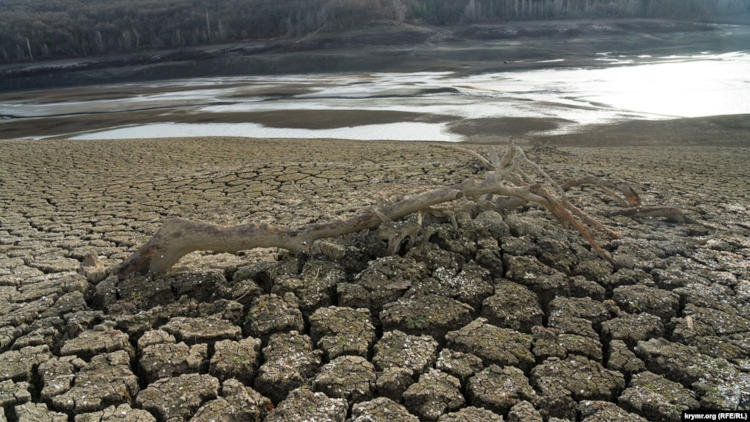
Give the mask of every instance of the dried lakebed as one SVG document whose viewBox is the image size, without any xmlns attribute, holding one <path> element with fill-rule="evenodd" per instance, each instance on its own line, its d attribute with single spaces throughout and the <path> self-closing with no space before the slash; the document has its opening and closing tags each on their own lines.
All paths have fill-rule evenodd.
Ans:
<svg viewBox="0 0 750 422">
<path fill-rule="evenodd" d="M 750 228 L 747 208 L 750 198 L 745 171 L 750 149 L 741 147 L 529 148 L 530 155 L 557 178 L 607 173 L 632 183 L 646 203 L 682 206 L 699 224 L 676 225 L 660 220 L 607 217 L 614 204 L 593 188 L 570 191 L 571 198 L 624 236 L 604 243 L 618 264 L 617 270 L 596 256 L 574 232 L 562 228 L 541 209 L 529 208 L 505 215 L 457 206 L 454 222 L 435 218 L 396 256 L 384 256 L 385 244 L 364 232 L 339 241 L 347 249 L 343 259 L 280 257 L 271 249 L 236 254 L 190 254 L 169 277 L 137 277 L 119 282 L 82 263 L 92 252 L 106 265 L 116 264 L 150 236 L 166 216 L 180 216 L 228 224 L 257 220 L 293 225 L 344 215 L 375 203 L 377 198 L 461 181 L 478 171 L 470 156 L 424 143 L 215 139 L 109 141 L 0 141 L 0 400 L 5 419 L 23 421 L 206 421 L 229 415 L 239 420 L 533 421 L 678 420 L 681 410 L 701 407 L 750 408 Z"/>
</svg>

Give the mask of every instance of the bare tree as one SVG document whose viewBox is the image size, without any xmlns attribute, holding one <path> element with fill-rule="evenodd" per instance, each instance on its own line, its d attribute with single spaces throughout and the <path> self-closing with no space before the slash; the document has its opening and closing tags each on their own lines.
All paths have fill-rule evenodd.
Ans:
<svg viewBox="0 0 750 422">
<path fill-rule="evenodd" d="M 205 10 L 205 14 L 206 34 L 206 39 L 210 41 L 212 37 L 211 32 L 211 28 L 208 10 L 206 8 Z"/>
<path fill-rule="evenodd" d="M 95 33 L 95 37 L 94 39 L 96 47 L 99 52 L 103 52 L 105 51 L 105 47 L 103 37 L 101 31 L 97 30 Z"/>
<path fill-rule="evenodd" d="M 34 61 L 34 55 L 33 57 L 30 41 L 28 37 L 26 37 L 26 43 L 28 54 L 29 57 L 31 61 Z"/>
</svg>

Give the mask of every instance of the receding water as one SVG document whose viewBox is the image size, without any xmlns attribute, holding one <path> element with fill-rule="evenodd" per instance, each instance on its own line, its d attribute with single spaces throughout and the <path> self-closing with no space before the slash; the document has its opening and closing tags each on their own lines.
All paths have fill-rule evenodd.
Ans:
<svg viewBox="0 0 750 422">
<path fill-rule="evenodd" d="M 0 114 L 17 118 L 66 116 L 150 110 L 158 111 L 159 123 L 121 127 L 91 133 L 73 134 L 72 139 L 140 138 L 192 136 L 228 136 L 461 141 L 463 137 L 450 131 L 450 123 L 465 119 L 521 117 L 565 120 L 564 124 L 549 133 L 573 132 L 584 125 L 635 119 L 662 119 L 750 113 L 750 55 L 748 50 L 721 54 L 704 53 L 683 56 L 621 55 L 600 51 L 594 60 L 601 65 L 589 67 L 567 67 L 565 59 L 547 60 L 543 69 L 479 74 L 464 76 L 449 72 L 386 73 L 349 73 L 207 78 L 116 85 L 128 95 L 83 101 L 51 101 L 17 100 L 0 103 Z M 368 124 L 366 113 L 356 124 L 326 129 L 306 129 L 299 126 L 269 127 L 254 123 L 191 123 L 169 124 L 169 115 L 177 111 L 205 117 L 215 113 L 251 113 L 290 110 L 290 120 L 295 110 L 330 110 L 395 111 L 444 116 L 442 120 L 410 121 Z"/>
<path fill-rule="evenodd" d="M 202 137 L 213 136 L 249 137 L 266 138 L 307 138 L 330 139 L 377 140 L 430 141 L 456 141 L 455 136 L 447 133 L 443 125 L 422 123 L 403 122 L 386 124 L 368 125 L 329 129 L 272 128 L 252 123 L 237 123 L 233 124 L 221 123 L 188 124 L 184 123 L 157 123 L 121 128 L 75 136 L 71 139 L 117 139 L 140 138 Z"/>
</svg>

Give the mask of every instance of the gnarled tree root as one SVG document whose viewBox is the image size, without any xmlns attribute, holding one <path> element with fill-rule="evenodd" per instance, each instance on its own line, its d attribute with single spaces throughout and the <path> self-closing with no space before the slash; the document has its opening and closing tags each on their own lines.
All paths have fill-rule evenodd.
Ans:
<svg viewBox="0 0 750 422">
<path fill-rule="evenodd" d="M 378 210 L 369 210 L 346 219 L 324 223 L 307 225 L 297 228 L 288 228 L 274 225 L 253 223 L 229 227 L 225 227 L 179 218 L 167 220 L 152 238 L 115 269 L 116 273 L 122 278 L 134 272 L 165 273 L 184 255 L 197 250 L 209 250 L 219 252 L 232 252 L 264 247 L 277 247 L 296 252 L 309 252 L 315 240 L 340 236 L 358 231 L 377 228 L 382 222 L 382 215 L 395 220 L 435 205 L 455 200 L 467 196 L 476 196 L 492 194 L 521 198 L 527 202 L 537 203 L 549 209 L 554 207 L 549 200 L 531 192 L 530 188 L 510 186 L 504 183 L 485 180 L 469 180 L 462 183 L 429 191 L 389 204 Z"/>
<path fill-rule="evenodd" d="M 530 203 L 544 206 L 560 223 L 574 227 L 601 256 L 614 264 L 612 258 L 597 242 L 588 227 L 601 231 L 612 237 L 619 237 L 616 233 L 570 203 L 564 193 L 564 188 L 585 184 L 594 184 L 620 191 L 630 203 L 640 200 L 635 192 L 622 182 L 601 182 L 593 178 L 582 178 L 559 187 L 538 165 L 528 160 L 520 148 L 512 144 L 501 158 L 493 149 L 489 157 L 481 163 L 489 169 L 484 178 L 469 179 L 461 183 L 432 190 L 367 209 L 351 217 L 293 228 L 267 224 L 248 224 L 226 227 L 179 218 L 167 220 L 153 237 L 113 270 L 121 279 L 133 273 L 165 273 L 183 256 L 198 249 L 219 252 L 233 252 L 264 247 L 278 247 L 294 252 L 316 252 L 321 239 L 332 238 L 367 229 L 375 229 L 385 222 L 391 222 L 420 211 L 429 211 L 432 206 L 465 197 L 476 200 L 482 208 L 488 206 L 497 209 L 510 209 Z M 685 216 L 675 208 L 635 207 L 620 211 L 617 215 L 660 215 L 675 219 Z M 395 239 L 389 249 L 394 250 L 402 239 Z M 543 182 L 533 182 L 534 178 Z"/>
</svg>

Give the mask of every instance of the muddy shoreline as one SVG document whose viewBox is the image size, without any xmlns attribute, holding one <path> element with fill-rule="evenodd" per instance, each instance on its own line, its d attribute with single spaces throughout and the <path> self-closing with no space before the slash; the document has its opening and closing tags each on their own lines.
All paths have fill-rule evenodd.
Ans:
<svg viewBox="0 0 750 422">
<path fill-rule="evenodd" d="M 459 119 L 453 116 L 426 113 L 362 110 L 289 110 L 258 112 L 246 112 L 202 113 L 174 111 L 166 115 L 157 109 L 116 113 L 111 112 L 78 116 L 17 119 L 1 122 L 2 136 L 8 139 L 53 136 L 59 139 L 64 139 L 74 134 L 127 126 L 162 122 L 187 123 L 257 123 L 269 127 L 313 129 L 323 129 L 362 125 L 407 122 L 419 122 L 432 123 L 451 122 L 448 127 L 449 132 L 462 136 L 467 144 L 494 144 L 503 143 L 512 138 L 519 142 L 530 144 L 540 143 L 561 146 L 611 147 L 616 146 L 678 146 L 682 145 L 725 146 L 750 146 L 750 115 L 733 115 L 661 120 L 634 120 L 609 124 L 582 126 L 575 133 L 556 135 L 545 135 L 544 131 L 555 129 L 568 122 L 553 118 L 497 118 Z"/>
<path fill-rule="evenodd" d="M 608 214 L 619 206 L 603 192 L 587 188 L 569 191 L 571 200 L 623 235 L 619 240 L 600 239 L 617 261 L 617 269 L 595 255 L 578 235 L 557 225 L 545 211 L 530 206 L 505 215 L 456 204 L 455 219 L 436 217 L 395 256 L 384 256 L 385 242 L 364 232 L 337 242 L 346 250 L 341 258 L 278 255 L 273 249 L 236 254 L 195 253 L 185 257 L 169 277 L 108 279 L 102 268 L 117 264 L 154 232 L 166 217 L 179 216 L 225 224 L 256 222 L 296 225 L 344 216 L 391 195 L 415 192 L 475 177 L 480 168 L 473 157 L 430 143 L 268 139 L 205 138 L 107 141 L 0 141 L 0 364 L 0 381 L 5 392 L 2 412 L 31 420 L 49 418 L 93 420 L 115 414 L 135 420 L 210 418 L 220 414 L 273 421 L 318 418 L 343 422 L 348 415 L 405 420 L 478 420 L 562 418 L 557 420 L 679 420 L 680 410 L 702 408 L 745 409 L 750 408 L 750 284 L 749 190 L 745 171 L 750 148 L 707 145 L 579 147 L 543 144 L 526 146 L 528 154 L 558 180 L 592 174 L 623 179 L 636 189 L 645 203 L 682 207 L 698 223 L 683 225 L 657 219 L 614 217 Z M 92 253 L 103 267 L 82 266 Z"/>
</svg>

